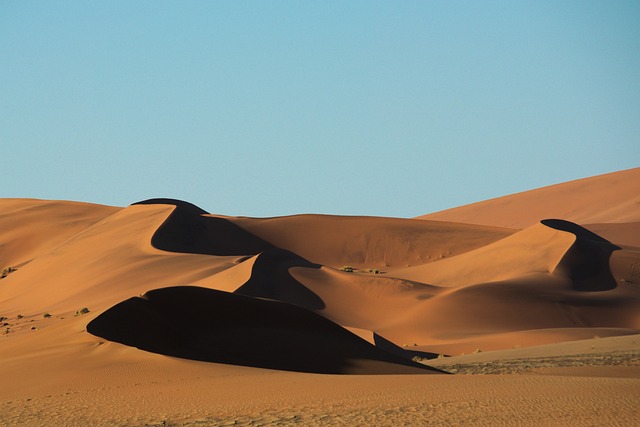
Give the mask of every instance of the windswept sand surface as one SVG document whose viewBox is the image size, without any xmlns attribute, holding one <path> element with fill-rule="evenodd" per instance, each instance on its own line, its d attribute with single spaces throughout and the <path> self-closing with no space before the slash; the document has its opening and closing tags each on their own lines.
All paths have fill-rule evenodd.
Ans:
<svg viewBox="0 0 640 427">
<path fill-rule="evenodd" d="M 605 223 L 635 223 L 640 221 L 640 190 L 640 167 L 577 180 L 501 197 L 421 216 L 421 219 L 444 221 L 452 221 L 471 224 L 481 224 L 522 229 L 532 225 L 545 218 L 559 218 L 578 223 L 582 225 Z"/>
<path fill-rule="evenodd" d="M 640 197 L 640 168 L 552 186 L 414 219 L 304 215 L 274 218 L 227 217 L 208 213 L 190 203 L 158 198 L 121 208 L 71 202 L 18 199 L 0 199 L 0 379 L 0 425 L 438 425 L 635 425 L 640 413 Z"/>
</svg>

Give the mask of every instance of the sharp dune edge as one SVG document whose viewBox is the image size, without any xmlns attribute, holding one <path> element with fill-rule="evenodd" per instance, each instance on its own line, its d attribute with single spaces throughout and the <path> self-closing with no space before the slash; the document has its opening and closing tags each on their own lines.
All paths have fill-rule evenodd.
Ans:
<svg viewBox="0 0 640 427">
<path fill-rule="evenodd" d="M 122 208 L 75 202 L 0 198 L 0 323 L 3 329 L 0 338 L 0 425 L 333 425 L 439 425 L 626 425 L 637 424 L 640 364 L 640 169 L 633 169 L 533 190 L 412 219 L 302 215 L 272 218 L 231 217 L 208 213 L 188 202 L 154 198 Z"/>
<path fill-rule="evenodd" d="M 618 239 L 617 243 L 640 247 L 640 234 L 638 230 L 640 219 L 640 167 L 563 183 L 454 208 L 421 216 L 419 219 L 442 221 L 450 221 L 469 224 L 478 224 L 520 229 L 533 225 L 543 219 L 558 218 L 574 222 L 591 229 L 591 223 L 607 240 L 615 240 L 608 236 L 622 237 L 617 230 L 625 230 L 627 235 L 623 240 Z"/>
</svg>

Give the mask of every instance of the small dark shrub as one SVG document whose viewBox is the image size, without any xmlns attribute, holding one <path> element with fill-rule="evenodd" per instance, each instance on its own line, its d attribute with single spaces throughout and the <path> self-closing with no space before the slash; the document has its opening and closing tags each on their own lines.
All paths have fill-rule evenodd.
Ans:
<svg viewBox="0 0 640 427">
<path fill-rule="evenodd" d="M 0 278 L 4 278 L 7 277 L 8 274 L 13 272 L 17 270 L 16 269 L 12 267 L 8 267 L 3 269 L 0 275 Z"/>
<path fill-rule="evenodd" d="M 86 307 L 85 307 L 80 310 L 76 311 L 75 316 L 78 316 L 89 313 L 90 312 L 88 308 Z"/>
</svg>

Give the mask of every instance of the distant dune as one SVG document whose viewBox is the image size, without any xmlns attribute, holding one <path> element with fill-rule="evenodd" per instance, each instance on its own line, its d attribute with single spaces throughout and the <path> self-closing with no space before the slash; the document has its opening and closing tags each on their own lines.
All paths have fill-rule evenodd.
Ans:
<svg viewBox="0 0 640 427">
<path fill-rule="evenodd" d="M 536 366 L 550 367 L 546 354 L 568 373 L 577 365 L 567 362 L 567 349 L 583 348 L 570 343 L 601 340 L 600 352 L 622 368 L 607 370 L 595 355 L 576 356 L 583 376 L 590 365 L 607 378 L 612 398 L 639 391 L 640 348 L 634 342 L 640 326 L 640 169 L 633 169 L 538 189 L 410 219 L 305 215 L 270 218 L 233 217 L 209 213 L 189 203 L 170 199 L 150 199 L 122 208 L 75 202 L 0 198 L 0 361 L 0 375 L 11 385 L 0 390 L 0 424 L 55 425 L 103 424 L 145 425 L 241 422 L 228 408 L 248 414 L 245 422 L 294 422 L 288 406 L 277 403 L 277 398 L 306 409 L 307 422 L 321 424 L 314 411 L 358 424 L 424 422 L 427 417 L 410 418 L 411 407 L 435 414 L 417 402 L 415 396 L 438 400 L 430 390 L 437 386 L 452 401 L 484 400 L 485 380 L 452 378 L 429 364 L 461 373 L 480 374 L 537 373 L 525 367 L 529 347 Z M 594 411 L 594 401 L 587 392 L 601 386 L 559 378 L 557 385 L 581 396 L 584 411 Z M 521 379 L 500 383 L 509 392 L 499 399 L 514 399 L 518 384 L 546 397 L 548 386 Z M 554 402 L 515 403 L 526 413 L 539 404 L 565 412 L 577 404 L 557 394 Z M 606 411 L 601 423 L 633 419 L 633 402 Z M 159 404 L 171 409 L 172 416 L 153 420 L 139 411 L 156 411 Z M 371 418 L 353 418 L 340 402 L 348 402 Z M 363 387 L 386 391 L 367 395 L 366 402 L 354 398 Z M 118 401 L 139 392 L 146 396 L 145 404 Z M 490 424 L 491 410 L 473 408 L 484 424 Z M 437 418 L 432 420 L 469 422 L 474 418 Z M 216 413 L 188 405 L 197 400 Z M 495 369 L 479 364 L 494 356 Z M 384 417 L 374 409 L 391 403 Z M 484 359 L 462 357 L 471 353 L 483 353 Z M 310 404 L 307 395 L 325 402 Z M 92 398 L 100 412 L 90 412 Z M 418 395 L 405 396 L 406 386 Z M 347 374 L 365 374 L 354 380 Z M 72 400 L 73 392 L 85 400 Z"/>
<path fill-rule="evenodd" d="M 598 176 L 586 178 L 492 199 L 421 216 L 418 218 L 439 221 L 446 221 L 521 229 L 528 227 L 544 219 L 555 218 L 571 221 L 592 229 L 588 224 L 594 224 L 592 231 L 598 232 L 606 238 L 618 239 L 621 244 L 640 246 L 640 167 Z"/>
</svg>

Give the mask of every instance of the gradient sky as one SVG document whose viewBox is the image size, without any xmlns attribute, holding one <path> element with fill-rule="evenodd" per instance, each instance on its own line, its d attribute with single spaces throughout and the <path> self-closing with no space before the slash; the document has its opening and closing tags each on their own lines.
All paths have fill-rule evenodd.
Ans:
<svg viewBox="0 0 640 427">
<path fill-rule="evenodd" d="M 410 217 L 564 181 L 640 166 L 640 2 L 636 1 L 286 1 L 0 1 L 0 144 L 2 156 L 0 196 L 74 200 L 120 206 L 157 196 L 187 200 L 210 212 L 231 215 L 264 216 L 311 213 Z"/>
</svg>

